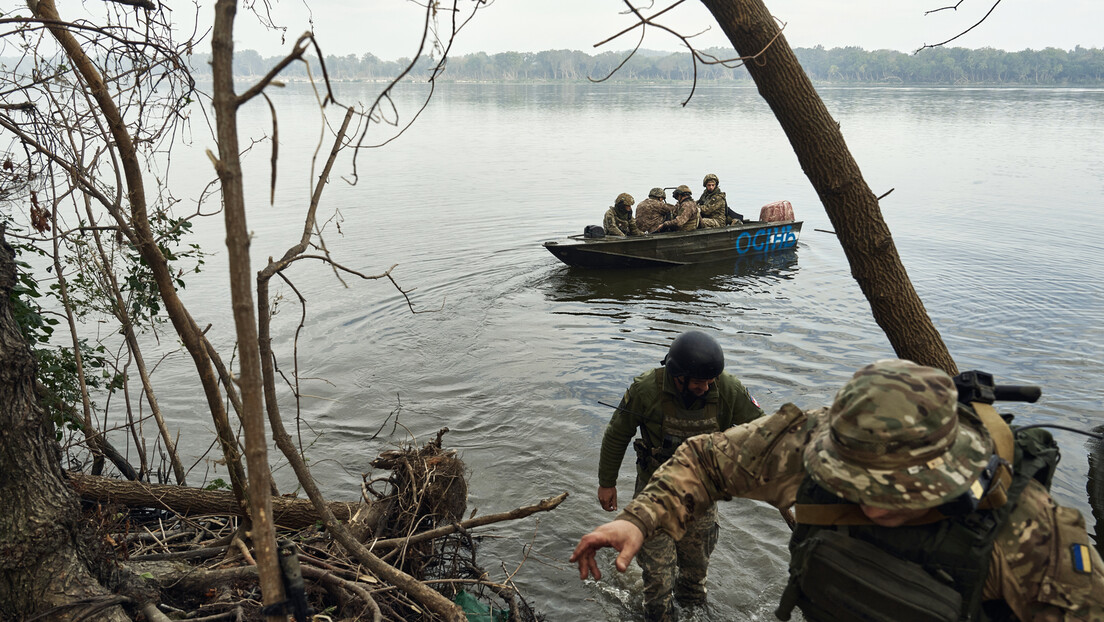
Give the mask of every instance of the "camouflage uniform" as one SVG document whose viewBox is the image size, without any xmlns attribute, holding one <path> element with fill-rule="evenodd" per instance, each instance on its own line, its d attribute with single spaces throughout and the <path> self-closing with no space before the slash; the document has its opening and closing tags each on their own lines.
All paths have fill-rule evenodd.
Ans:
<svg viewBox="0 0 1104 622">
<path fill-rule="evenodd" d="M 886 509 L 929 509 L 971 487 L 992 450 L 990 436 L 975 422 L 954 414 L 955 389 L 947 374 L 904 361 L 881 361 L 863 369 L 837 395 L 832 408 L 804 412 L 788 403 L 773 415 L 722 432 L 688 439 L 617 518 L 633 522 L 648 538 L 659 530 L 679 539 L 686 532 L 692 517 L 717 500 L 736 496 L 761 500 L 783 509 L 794 505 L 800 487 L 810 480 L 851 503 Z M 995 536 L 981 596 L 984 601 L 1002 601 L 1020 620 L 1104 620 L 1104 577 L 1100 556 L 1089 543 L 1083 519 L 1077 510 L 1058 507 L 1042 485 L 1029 481 Z"/>
<path fill-rule="evenodd" d="M 721 373 L 710 390 L 686 409 L 677 408 L 682 401 L 678 390 L 663 368 L 657 368 L 638 376 L 623 397 L 604 434 L 599 465 L 599 486 L 614 488 L 626 448 L 639 428 L 644 446 L 661 449 L 673 437 L 726 429 L 762 416 L 762 411 L 738 379 L 727 373 Z M 645 612 L 648 620 L 669 620 L 673 614 L 672 593 L 684 606 L 703 604 L 706 597 L 706 581 L 709 558 L 716 543 L 718 529 L 715 510 L 711 503 L 701 516 L 689 523 L 685 536 L 676 543 L 668 534 L 658 533 L 646 541 L 637 558 L 643 571 Z M 640 492 L 660 463 L 638 449 L 636 492 Z"/>
<path fill-rule="evenodd" d="M 663 189 L 658 187 L 651 190 L 648 198 L 640 202 L 636 207 L 636 221 L 640 230 L 646 233 L 652 233 L 658 230 L 663 223 L 673 218 L 675 206 L 665 201 L 666 195 Z"/>
<path fill-rule="evenodd" d="M 672 231 L 685 231 L 698 229 L 700 225 L 700 210 L 696 202 L 693 199 L 688 186 L 680 185 L 676 191 L 676 195 L 681 194 L 682 196 L 678 203 L 674 218 L 666 224 L 665 230 Z"/>
<path fill-rule="evenodd" d="M 707 174 L 703 181 L 703 188 L 707 182 L 712 181 L 717 184 L 713 191 L 706 189 L 697 201 L 701 214 L 700 228 L 716 228 L 726 226 L 727 222 L 727 204 L 724 192 L 720 190 L 718 177 L 713 174 Z"/>
<path fill-rule="evenodd" d="M 608 209 L 604 217 L 603 225 L 606 236 L 638 236 L 642 234 L 633 216 L 632 208 L 634 201 L 633 197 L 626 193 L 622 193 L 616 198 L 614 206 Z"/>
</svg>

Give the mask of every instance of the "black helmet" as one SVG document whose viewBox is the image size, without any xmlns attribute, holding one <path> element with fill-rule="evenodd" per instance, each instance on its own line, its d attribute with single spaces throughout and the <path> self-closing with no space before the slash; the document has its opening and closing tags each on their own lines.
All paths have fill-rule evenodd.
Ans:
<svg viewBox="0 0 1104 622">
<path fill-rule="evenodd" d="M 679 336 L 673 341 L 667 354 L 662 362 L 670 376 L 675 377 L 687 376 L 694 379 L 711 379 L 720 375 L 724 368 L 724 356 L 720 345 L 714 338 L 702 332 L 690 331 Z"/>
</svg>

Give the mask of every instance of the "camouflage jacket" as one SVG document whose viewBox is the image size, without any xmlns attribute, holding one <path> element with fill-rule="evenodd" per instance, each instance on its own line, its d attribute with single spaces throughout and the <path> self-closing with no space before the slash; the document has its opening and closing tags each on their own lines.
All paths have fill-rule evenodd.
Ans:
<svg viewBox="0 0 1104 622">
<path fill-rule="evenodd" d="M 816 426 L 827 425 L 827 409 L 803 412 L 792 404 L 785 404 L 777 413 L 717 434 L 697 436 L 683 443 L 672 459 L 659 468 L 649 484 L 617 517 L 634 523 L 648 538 L 658 529 L 680 539 L 696 508 L 708 507 L 716 500 L 740 497 L 761 500 L 782 509 L 792 506 L 805 475 L 802 456 Z M 983 592 L 984 600 L 1003 600 L 1020 620 L 1104 620 L 1104 564 L 1093 546 L 1082 547 L 1088 572 L 1075 571 L 1070 546 L 1088 541 L 1083 518 L 1077 510 L 1058 506 L 1043 487 L 1035 483 L 1024 490 L 1010 516 L 997 535 Z"/>
<path fill-rule="evenodd" d="M 696 230 L 699 226 L 701 217 L 699 208 L 696 202 L 691 198 L 686 198 L 677 205 L 677 211 L 673 220 L 678 231 Z"/>
<path fill-rule="evenodd" d="M 651 233 L 656 231 L 662 223 L 672 218 L 675 206 L 667 202 L 652 198 L 647 198 L 639 203 L 636 207 L 636 221 L 640 230 L 646 233 Z"/>
<path fill-rule="evenodd" d="M 639 428 L 643 440 L 651 447 L 658 447 L 662 444 L 663 410 L 661 399 L 681 400 L 678 391 L 669 377 L 664 378 L 662 392 L 655 377 L 664 368 L 657 368 L 636 377 L 622 398 L 618 409 L 614 412 L 603 436 L 599 465 L 599 485 L 603 487 L 614 487 L 626 449 Z M 707 403 L 718 404 L 718 429 L 723 430 L 762 416 L 763 412 L 739 380 L 723 371 L 712 388 L 690 408 L 704 408 Z"/>
<path fill-rule="evenodd" d="M 713 219 L 722 225 L 726 223 L 726 215 L 727 205 L 725 193 L 718 188 L 711 192 L 706 189 L 696 203 L 700 206 L 701 218 Z"/>
<path fill-rule="evenodd" d="M 626 210 L 619 210 L 615 207 L 610 207 L 605 214 L 603 224 L 606 236 L 634 236 L 643 235 L 632 215 L 631 207 Z"/>
</svg>

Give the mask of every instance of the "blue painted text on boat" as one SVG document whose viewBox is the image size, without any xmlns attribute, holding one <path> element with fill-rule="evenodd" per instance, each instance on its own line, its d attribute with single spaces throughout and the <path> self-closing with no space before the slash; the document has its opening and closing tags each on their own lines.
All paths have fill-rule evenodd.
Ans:
<svg viewBox="0 0 1104 622">
<path fill-rule="evenodd" d="M 740 233 L 736 240 L 736 250 L 741 255 L 745 254 L 752 250 L 760 252 L 768 252 L 795 247 L 798 238 L 794 233 L 790 224 L 785 226 L 758 230 L 752 233 L 746 232 Z"/>
</svg>

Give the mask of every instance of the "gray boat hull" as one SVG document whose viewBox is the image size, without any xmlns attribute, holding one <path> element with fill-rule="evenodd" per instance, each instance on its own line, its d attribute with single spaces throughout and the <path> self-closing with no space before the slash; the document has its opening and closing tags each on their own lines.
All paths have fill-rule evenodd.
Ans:
<svg viewBox="0 0 1104 622">
<path fill-rule="evenodd" d="M 751 222 L 720 228 L 625 237 L 586 238 L 578 236 L 543 243 L 545 248 L 564 263 L 573 266 L 595 268 L 644 268 L 696 264 L 734 259 L 791 250 L 796 247 L 803 221 L 785 221 L 781 222 Z"/>
</svg>

